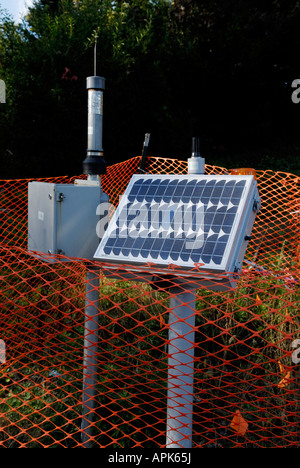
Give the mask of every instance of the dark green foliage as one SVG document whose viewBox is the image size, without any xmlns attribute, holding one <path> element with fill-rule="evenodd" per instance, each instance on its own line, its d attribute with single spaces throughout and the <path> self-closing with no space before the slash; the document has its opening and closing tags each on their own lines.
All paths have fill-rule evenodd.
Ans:
<svg viewBox="0 0 300 468">
<path fill-rule="evenodd" d="M 86 77 L 94 73 L 94 45 L 97 37 L 97 73 L 106 78 L 104 132 L 105 159 L 110 164 L 133 157 L 141 152 L 144 133 L 151 132 L 150 151 L 152 155 L 185 159 L 189 156 L 191 136 L 201 136 L 203 154 L 208 163 L 230 167 L 245 165 L 299 173 L 299 131 L 300 106 L 291 101 L 291 82 L 300 77 L 299 61 L 300 39 L 299 33 L 300 7 L 297 1 L 172 0 L 134 0 L 129 2 L 98 0 L 36 0 L 24 23 L 16 25 L 2 13 L 0 19 L 0 78 L 5 80 L 8 88 L 7 104 L 0 107 L 0 153 L 1 177 L 45 176 L 81 173 L 86 150 Z"/>
</svg>

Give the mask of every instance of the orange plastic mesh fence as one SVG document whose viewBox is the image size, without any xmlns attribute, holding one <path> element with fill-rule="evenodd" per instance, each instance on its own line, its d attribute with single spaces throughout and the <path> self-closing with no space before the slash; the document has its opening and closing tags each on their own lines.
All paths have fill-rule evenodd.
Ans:
<svg viewBox="0 0 300 468">
<path fill-rule="evenodd" d="M 142 282 L 138 272 L 133 271 L 132 281 L 122 277 L 121 270 L 115 278 L 105 265 L 78 260 L 48 263 L 27 253 L 27 188 L 29 180 L 1 180 L 0 185 L 0 277 L 1 281 L 0 376 L 0 446 L 11 448 L 65 447 L 70 448 L 89 446 L 103 448 L 141 447 L 146 448 L 166 447 L 166 429 L 168 360 L 169 300 L 172 290 L 165 290 L 161 283 Z M 194 374 L 193 407 L 193 448 L 292 448 L 300 446 L 300 332 L 299 295 L 300 178 L 291 174 L 268 171 L 256 171 L 263 206 L 257 217 L 246 255 L 244 267 L 236 289 L 228 292 L 213 292 L 200 286 L 197 292 L 196 309 L 191 308 L 191 315 L 195 315 Z M 92 400 L 82 405 L 82 384 L 84 371 L 85 293 L 89 276 L 85 274 L 90 266 L 99 268 L 93 270 L 100 283 L 100 297 L 95 324 L 98 328 L 97 383 Z M 140 161 L 138 157 L 110 167 L 102 180 L 103 188 L 115 205 Z M 153 173 L 186 173 L 186 163 L 182 161 L 149 157 L 147 171 Z M 49 182 L 73 183 L 74 177 L 43 179 Z M 225 168 L 206 166 L 207 173 L 229 173 Z M 83 435 L 82 419 L 87 422 L 88 432 Z M 188 283 L 182 283 L 182 291 L 188 290 Z"/>
</svg>

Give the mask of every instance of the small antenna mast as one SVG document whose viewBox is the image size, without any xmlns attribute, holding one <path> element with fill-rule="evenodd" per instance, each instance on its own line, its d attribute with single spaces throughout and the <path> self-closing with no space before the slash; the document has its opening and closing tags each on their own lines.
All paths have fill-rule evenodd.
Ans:
<svg viewBox="0 0 300 468">
<path fill-rule="evenodd" d="M 94 76 L 97 76 L 97 44 L 98 36 L 96 33 L 95 38 L 94 55 Z"/>
</svg>

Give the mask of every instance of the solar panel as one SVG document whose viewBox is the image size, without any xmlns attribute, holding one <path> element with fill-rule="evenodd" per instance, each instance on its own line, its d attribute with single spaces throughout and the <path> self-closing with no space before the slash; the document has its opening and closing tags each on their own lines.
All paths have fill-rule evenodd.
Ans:
<svg viewBox="0 0 300 468">
<path fill-rule="evenodd" d="M 153 270 L 153 264 L 159 268 L 165 268 L 171 264 L 179 266 L 186 274 L 192 273 L 194 277 L 205 277 L 209 271 L 220 272 L 236 272 L 240 270 L 255 217 L 257 204 L 259 200 L 256 181 L 253 176 L 227 175 L 134 175 L 127 188 L 95 254 L 94 258 L 113 264 L 136 265 L 143 271 Z"/>
</svg>

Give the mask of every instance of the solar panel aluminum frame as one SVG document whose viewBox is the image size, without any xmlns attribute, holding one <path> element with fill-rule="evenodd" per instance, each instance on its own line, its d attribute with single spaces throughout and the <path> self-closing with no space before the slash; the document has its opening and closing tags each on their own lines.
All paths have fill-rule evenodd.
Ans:
<svg viewBox="0 0 300 468">
<path fill-rule="evenodd" d="M 94 258 L 106 263 L 106 268 L 120 271 L 120 277 L 131 279 L 139 273 L 139 279 L 149 280 L 149 276 L 165 273 L 170 276 L 170 264 L 175 265 L 179 276 L 188 277 L 192 281 L 209 289 L 221 290 L 235 287 L 240 272 L 255 218 L 260 206 L 260 200 L 257 187 L 257 183 L 253 175 L 141 175 L 137 174 L 132 177 L 115 213 L 95 253 Z M 195 263 L 191 261 L 183 262 L 155 260 L 151 261 L 151 257 L 145 260 L 134 258 L 126 258 L 122 255 L 105 254 L 104 249 L 112 233 L 116 232 L 119 218 L 128 201 L 134 185 L 138 180 L 145 181 L 154 180 L 166 180 L 170 181 L 179 180 L 198 181 L 202 180 L 206 182 L 239 182 L 244 181 L 244 189 L 239 201 L 237 210 L 221 263 L 217 265 L 212 262 L 206 264 L 201 262 Z"/>
</svg>

